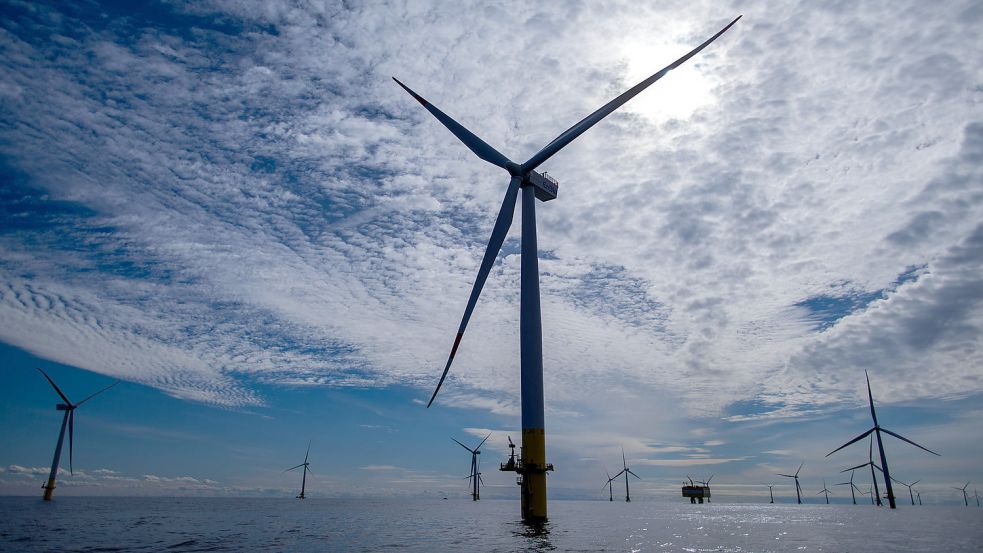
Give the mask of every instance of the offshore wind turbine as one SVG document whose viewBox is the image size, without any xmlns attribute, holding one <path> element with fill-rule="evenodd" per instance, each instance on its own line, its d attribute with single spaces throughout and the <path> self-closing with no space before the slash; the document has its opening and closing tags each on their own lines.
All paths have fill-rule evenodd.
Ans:
<svg viewBox="0 0 983 553">
<path fill-rule="evenodd" d="M 915 501 L 913 491 L 912 489 L 913 485 L 917 484 L 920 480 L 913 481 L 911 484 L 907 484 L 897 479 L 892 477 L 894 481 L 908 488 L 912 506 L 915 506 Z"/>
<path fill-rule="evenodd" d="M 620 475 L 624 474 L 625 479 L 626 493 L 626 503 L 631 501 L 630 497 L 629 482 L 628 478 L 629 474 L 636 477 L 637 479 L 642 480 L 635 473 L 631 471 L 627 464 L 625 454 L 622 447 L 623 461 L 623 470 L 618 472 L 611 480 L 618 478 Z"/>
<path fill-rule="evenodd" d="M 968 498 L 967 491 L 966 491 L 970 482 L 967 482 L 965 486 L 961 488 L 957 487 L 953 488 L 955 489 L 963 492 L 965 505 L 966 506 L 968 507 Z"/>
<path fill-rule="evenodd" d="M 800 466 L 794 474 L 795 475 L 781 474 L 779 473 L 776 475 L 793 478 L 795 482 L 795 486 L 797 497 L 797 503 L 800 504 L 802 503 L 801 498 L 801 489 L 798 478 L 799 472 L 804 464 L 804 460 L 800 465 Z"/>
<path fill-rule="evenodd" d="M 870 387 L 869 376 L 865 369 L 870 410 L 874 425 L 873 427 L 850 441 L 828 453 L 825 457 L 828 457 L 837 451 L 846 447 L 873 433 L 876 437 L 879 448 L 881 463 L 881 468 L 885 482 L 886 492 L 891 510 L 896 508 L 896 503 L 891 483 L 891 479 L 885 451 L 882 443 L 881 432 L 888 434 L 935 455 L 939 456 L 939 454 L 915 443 L 900 435 L 880 426 L 877 420 Z"/>
<path fill-rule="evenodd" d="M 850 487 L 853 504 L 856 505 L 857 503 L 854 490 L 859 491 L 863 494 L 864 492 L 857 487 L 854 483 L 854 470 L 851 470 L 851 474 L 849 482 L 838 483 L 834 485 L 849 485 Z"/>
<path fill-rule="evenodd" d="M 698 53 L 725 32 L 739 20 L 739 16 L 702 44 L 609 102 L 562 133 L 521 165 L 511 160 L 395 78 L 393 79 L 475 154 L 481 159 L 506 170 L 510 179 L 465 310 L 444 369 L 427 407 L 432 404 L 448 373 L 484 284 L 503 244 L 512 222 L 518 191 L 522 190 L 520 294 L 520 375 L 522 438 L 522 460 L 514 467 L 520 477 L 522 519 L 529 522 L 545 521 L 547 517 L 546 473 L 554 468 L 546 462 L 542 354 L 542 334 L 535 208 L 535 200 L 548 201 L 557 198 L 558 181 L 535 170 L 578 137 L 629 100 Z"/>
<path fill-rule="evenodd" d="M 827 489 L 824 478 L 823 480 L 824 488 L 819 492 L 815 495 L 817 495 L 825 493 L 825 495 L 827 506 L 830 502 L 829 501 L 829 497 L 828 497 L 831 492 Z"/>
<path fill-rule="evenodd" d="M 609 473 L 606 470 L 606 475 L 608 476 L 607 483 L 604 485 L 609 488 L 609 501 L 613 502 L 613 482 L 616 477 L 611 477 Z M 602 488 L 603 490 L 603 485 Z"/>
<path fill-rule="evenodd" d="M 305 454 L 304 462 L 298 465 L 285 470 L 283 471 L 286 472 L 291 471 L 297 468 L 303 467 L 302 487 L 300 493 L 297 497 L 299 499 L 305 499 L 306 477 L 307 473 L 310 472 L 313 474 L 309 467 L 309 462 L 308 462 L 310 446 L 311 446 L 309 441 L 309 445 Z"/>
<path fill-rule="evenodd" d="M 842 470 L 841 473 L 848 470 L 852 471 L 865 466 L 870 466 L 872 481 L 872 495 L 871 499 L 873 505 L 876 496 L 876 505 L 881 506 L 882 504 L 875 472 L 874 471 L 875 468 L 883 473 L 882 469 L 873 462 L 872 449 L 873 438 L 871 436 L 869 446 L 869 461 L 857 466 Z"/>
<path fill-rule="evenodd" d="M 978 508 L 981 506 L 977 490 L 974 487 L 974 496 L 976 500 Z"/>
<path fill-rule="evenodd" d="M 773 493 L 773 489 L 774 485 L 767 485 L 767 486 L 769 489 L 770 499 L 770 503 L 774 503 Z"/>
<path fill-rule="evenodd" d="M 920 496 L 920 492 L 916 492 L 915 491 L 918 502 L 918 506 L 922 506 L 922 502 Z"/>
<path fill-rule="evenodd" d="M 471 466 L 470 475 L 466 478 L 471 481 L 472 489 L 472 500 L 477 502 L 480 498 L 480 486 L 483 482 L 480 476 L 478 456 L 481 454 L 480 448 L 490 436 L 490 432 L 476 447 L 472 449 L 455 439 L 451 438 L 456 443 L 467 450 L 471 453 Z"/>
<path fill-rule="evenodd" d="M 89 400 L 118 384 L 118 380 L 112 384 L 90 395 L 77 403 L 73 404 L 48 375 L 41 368 L 36 369 L 42 374 L 64 402 L 56 405 L 56 409 L 65 412 L 63 418 L 55 450 L 50 473 L 47 483 L 42 486 L 44 489 L 43 500 L 51 501 L 55 485 L 65 433 L 66 425 L 69 431 L 70 461 L 70 473 L 73 474 L 73 442 L 75 410 Z"/>
</svg>

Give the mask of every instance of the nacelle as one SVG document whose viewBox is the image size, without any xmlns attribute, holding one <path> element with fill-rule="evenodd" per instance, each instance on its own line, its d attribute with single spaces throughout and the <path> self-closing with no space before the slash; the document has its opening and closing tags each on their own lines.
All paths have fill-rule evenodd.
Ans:
<svg viewBox="0 0 983 553">
<path fill-rule="evenodd" d="M 530 171 L 525 178 L 523 184 L 528 184 L 534 186 L 536 198 L 545 202 L 557 198 L 559 184 L 557 180 L 545 173 L 540 174 L 535 171 Z"/>
</svg>

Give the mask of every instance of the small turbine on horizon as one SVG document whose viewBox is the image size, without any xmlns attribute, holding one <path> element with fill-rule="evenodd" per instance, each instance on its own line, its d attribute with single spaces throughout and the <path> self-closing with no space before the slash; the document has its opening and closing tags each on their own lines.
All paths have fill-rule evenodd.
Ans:
<svg viewBox="0 0 983 553">
<path fill-rule="evenodd" d="M 825 479 L 823 479 L 824 488 L 819 492 L 815 495 L 824 494 L 825 494 L 826 502 L 827 505 L 830 504 L 828 495 L 831 493 L 827 488 L 825 483 Z"/>
<path fill-rule="evenodd" d="M 480 448 L 490 436 L 490 432 L 474 449 L 468 447 L 452 437 L 451 439 L 459 445 L 471 453 L 471 468 L 469 476 L 465 479 L 469 479 L 472 487 L 472 498 L 474 502 L 480 500 L 480 486 L 483 482 L 479 468 L 479 462 L 478 457 L 481 453 Z"/>
<path fill-rule="evenodd" d="M 56 405 L 56 409 L 65 412 L 55 450 L 51 469 L 47 483 L 42 486 L 44 489 L 43 500 L 51 501 L 56 480 L 65 433 L 66 424 L 69 432 L 70 460 L 70 474 L 73 474 L 73 442 L 75 410 L 89 400 L 118 384 L 119 380 L 108 386 L 90 395 L 74 405 L 48 375 L 41 368 L 36 369 L 42 374 L 64 402 Z"/>
<path fill-rule="evenodd" d="M 448 373 L 484 285 L 511 227 L 518 196 L 521 188 L 520 305 L 520 386 L 522 434 L 522 460 L 515 465 L 520 481 L 522 519 L 528 522 L 538 522 L 547 520 L 547 497 L 546 474 L 554 468 L 546 461 L 543 361 L 543 346 L 535 208 L 537 199 L 545 202 L 556 198 L 559 186 L 555 179 L 536 169 L 588 130 L 638 94 L 704 49 L 738 21 L 738 17 L 696 48 L 615 98 L 563 132 L 521 165 L 511 160 L 394 77 L 394 81 L 415 99 L 443 125 L 481 159 L 507 171 L 510 179 L 465 310 L 444 369 L 428 404 L 432 404 Z M 521 78 L 515 75 L 506 78 Z"/>
<path fill-rule="evenodd" d="M 766 486 L 769 488 L 770 499 L 770 503 L 774 504 L 773 491 L 773 487 L 775 486 L 770 484 Z"/>
<path fill-rule="evenodd" d="M 800 465 L 796 472 L 792 475 L 778 473 L 777 475 L 785 477 L 793 478 L 795 482 L 795 486 L 797 497 L 797 503 L 800 504 L 802 503 L 801 498 L 801 489 L 798 478 L 799 472 L 804 464 L 804 460 Z"/>
<path fill-rule="evenodd" d="M 967 507 L 969 506 L 968 502 L 968 498 L 967 489 L 970 482 L 968 481 L 965 486 L 961 488 L 957 487 L 952 488 L 963 492 L 965 505 Z"/>
<path fill-rule="evenodd" d="M 918 505 L 921 506 L 922 506 L 922 501 L 920 497 L 920 492 L 914 492 L 916 493 L 916 497 L 918 501 Z"/>
<path fill-rule="evenodd" d="M 618 472 L 611 480 L 618 478 L 620 475 L 624 474 L 625 478 L 626 494 L 626 503 L 631 501 L 630 497 L 629 482 L 628 476 L 629 474 L 635 477 L 640 480 L 642 479 L 634 473 L 630 469 L 627 465 L 625 454 L 622 447 L 623 461 L 623 470 Z"/>
<path fill-rule="evenodd" d="M 612 484 L 615 479 L 617 475 L 613 478 L 606 470 L 607 480 L 606 484 L 602 488 L 602 490 L 605 486 L 609 488 L 609 501 L 613 502 L 613 484 Z"/>
<path fill-rule="evenodd" d="M 870 466 L 872 481 L 872 490 L 871 499 L 873 504 L 876 497 L 876 505 L 881 506 L 882 504 L 876 477 L 875 468 L 883 473 L 882 469 L 873 462 L 872 449 L 873 437 L 870 437 L 868 462 L 857 466 L 842 470 L 841 473 L 848 471 L 852 471 L 866 466 Z"/>
<path fill-rule="evenodd" d="M 838 483 L 834 485 L 849 485 L 850 487 L 852 500 L 854 505 L 858 504 L 857 503 L 855 495 L 855 490 L 861 492 L 859 493 L 864 494 L 864 492 L 858 488 L 854 482 L 854 473 L 855 471 L 851 469 L 846 469 L 851 471 L 850 475 L 851 474 L 849 482 Z"/>
<path fill-rule="evenodd" d="M 914 495 L 912 488 L 915 484 L 921 481 L 919 480 L 914 481 L 910 485 L 897 479 L 892 477 L 892 480 L 897 483 L 907 487 L 909 489 L 909 493 L 912 506 L 916 505 L 915 504 L 915 500 Z"/>
<path fill-rule="evenodd" d="M 881 437 L 881 432 L 883 432 L 915 446 L 934 455 L 940 456 L 939 454 L 924 447 L 902 436 L 880 426 L 877 420 L 875 409 L 873 403 L 872 394 L 869 379 L 869 375 L 865 369 L 870 410 L 874 425 L 873 427 L 850 441 L 828 453 L 826 457 L 852 444 L 873 433 L 878 441 L 881 463 L 881 468 L 884 478 L 887 496 L 891 510 L 896 508 L 896 503 L 891 484 L 891 479 L 884 448 Z"/>
<path fill-rule="evenodd" d="M 300 493 L 296 498 L 301 499 L 305 499 L 306 480 L 306 476 L 308 472 L 314 473 L 309 469 L 309 463 L 308 461 L 311 444 L 309 441 L 309 445 L 305 454 L 305 458 L 304 462 L 298 465 L 285 470 L 283 471 L 286 472 L 291 471 L 297 468 L 303 467 L 302 487 Z"/>
</svg>

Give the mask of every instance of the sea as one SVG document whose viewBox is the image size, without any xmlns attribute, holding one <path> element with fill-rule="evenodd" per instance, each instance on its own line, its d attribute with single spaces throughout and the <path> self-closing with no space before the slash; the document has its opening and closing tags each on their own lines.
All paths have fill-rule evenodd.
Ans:
<svg viewBox="0 0 983 553">
<path fill-rule="evenodd" d="M 542 526 L 529 526 L 518 521 L 519 502 L 503 500 L 374 499 L 134 498 L 62 496 L 49 503 L 34 497 L 0 497 L 0 550 L 14 552 L 79 552 L 158 551 L 162 552 L 259 551 L 317 552 L 326 551 L 455 551 L 494 552 L 534 551 L 619 552 L 938 552 L 983 551 L 983 509 L 946 506 L 908 506 L 893 511 L 868 505 L 708 504 L 553 500 L 550 505 L 550 520 Z"/>
</svg>

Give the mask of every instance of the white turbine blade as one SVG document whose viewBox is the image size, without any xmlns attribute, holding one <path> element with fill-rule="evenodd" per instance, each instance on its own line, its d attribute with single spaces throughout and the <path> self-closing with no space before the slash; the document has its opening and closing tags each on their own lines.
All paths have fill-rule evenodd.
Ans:
<svg viewBox="0 0 983 553">
<path fill-rule="evenodd" d="M 110 385 L 88 396 L 76 404 L 75 403 L 75 407 L 79 407 L 84 403 L 98 395 L 106 391 L 120 383 L 121 381 L 117 380 L 117 381 Z"/>
<path fill-rule="evenodd" d="M 430 112 L 449 130 L 474 153 L 480 158 L 492 164 L 505 169 L 511 161 L 473 133 L 437 108 L 394 77 L 391 78 Z"/>
<path fill-rule="evenodd" d="M 590 128 L 635 96 L 664 76 L 669 72 L 685 62 L 698 53 L 725 32 L 742 17 L 738 16 L 726 26 L 699 46 L 612 100 L 565 131 L 552 141 L 523 164 L 521 168 L 523 173 L 536 168 Z"/>
<path fill-rule="evenodd" d="M 433 402 L 447 375 L 485 282 L 500 251 L 512 222 L 518 191 L 522 179 L 518 177 L 512 177 L 494 226 L 491 237 L 487 246 L 464 314 L 450 354 L 440 379 L 427 405 L 428 409 Z"/>
<path fill-rule="evenodd" d="M 467 450 L 473 454 L 474 454 L 474 450 L 466 446 L 462 443 L 458 441 L 452 437 L 451 439 L 459 445 Z"/>
</svg>

